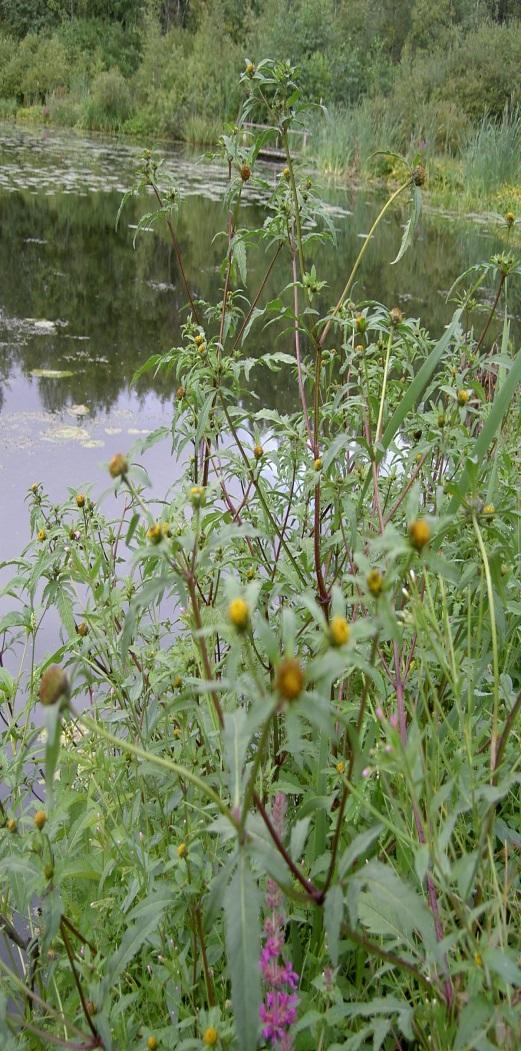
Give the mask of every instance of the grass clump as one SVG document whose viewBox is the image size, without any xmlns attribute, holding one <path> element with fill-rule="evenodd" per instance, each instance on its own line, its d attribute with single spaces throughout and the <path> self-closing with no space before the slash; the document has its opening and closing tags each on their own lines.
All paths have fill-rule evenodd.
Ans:
<svg viewBox="0 0 521 1051">
<path fill-rule="evenodd" d="M 28 493 L 32 541 L 13 566 L 3 566 L 11 609 L 0 622 L 2 717 L 0 752 L 5 790 L 1 805 L 2 932 L 18 955 L 0 954 L 3 989 L 0 1022 L 6 1045 L 28 1050 L 48 1042 L 95 1048 L 222 1048 L 367 1049 L 516 1048 L 519 1044 L 519 716 L 521 705 L 519 614 L 519 391 L 521 356 L 509 342 L 508 295 L 521 267 L 510 250 L 469 271 L 456 285 L 454 319 L 434 337 L 392 304 L 357 300 L 355 278 L 372 235 L 348 261 L 342 296 L 328 303 L 327 274 L 316 273 L 315 248 L 333 233 L 312 182 L 291 155 L 289 128 L 306 119 L 293 67 L 267 60 L 241 77 L 242 106 L 237 124 L 220 141 L 229 176 L 220 296 L 204 303 L 188 285 L 176 229 L 183 188 L 167 187 L 153 153 L 146 151 L 132 194 L 144 193 L 158 210 L 143 221 L 166 222 L 187 309 L 179 346 L 159 349 L 139 370 L 163 370 L 171 377 L 173 422 L 109 461 L 106 477 L 117 499 L 116 513 L 82 486 L 56 507 L 36 483 Z M 256 163 L 261 138 L 245 139 L 243 123 L 254 110 L 277 128 L 287 156 L 258 231 L 241 226 L 244 197 L 264 178 Z M 142 451 L 167 438 L 184 474 L 161 498 L 156 497 L 140 464 Z M 410 216 L 397 257 L 410 248 L 420 210 L 424 169 L 401 161 L 401 183 L 375 219 L 373 233 L 400 195 L 410 199 Z M 288 391 L 286 412 L 268 410 L 248 397 L 252 369 L 283 372 Z M 266 244 L 266 274 L 255 290 L 247 287 L 247 252 L 254 239 Z M 471 303 L 486 281 L 497 293 L 479 332 L 468 323 Z M 287 262 L 287 284 L 274 299 L 264 291 L 276 257 Z M 252 326 L 266 326 L 266 351 L 259 359 L 249 355 Z M 505 319 L 501 347 L 490 342 L 490 322 L 497 310 Z M 43 625 L 53 641 L 42 653 Z"/>
</svg>

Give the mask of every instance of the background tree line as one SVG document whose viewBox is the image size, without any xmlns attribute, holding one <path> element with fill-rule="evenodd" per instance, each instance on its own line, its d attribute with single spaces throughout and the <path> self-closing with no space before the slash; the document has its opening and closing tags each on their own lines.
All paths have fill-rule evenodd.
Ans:
<svg viewBox="0 0 521 1051">
<path fill-rule="evenodd" d="M 375 145 L 404 150 L 426 149 L 438 155 L 459 156 L 470 148 L 484 118 L 509 129 L 508 155 L 519 154 L 521 87 L 521 14 L 519 0 L 399 0 L 65 0 L 0 0 L 0 116 L 41 117 L 59 124 L 142 135 L 169 136 L 196 142 L 214 142 L 225 120 L 233 120 L 238 106 L 237 72 L 248 58 L 254 61 L 265 56 L 290 60 L 299 66 L 302 87 L 309 100 L 328 106 L 327 122 L 312 116 L 319 132 L 314 141 L 327 169 L 342 166 L 335 153 L 349 151 L 343 167 L 361 166 Z"/>
</svg>

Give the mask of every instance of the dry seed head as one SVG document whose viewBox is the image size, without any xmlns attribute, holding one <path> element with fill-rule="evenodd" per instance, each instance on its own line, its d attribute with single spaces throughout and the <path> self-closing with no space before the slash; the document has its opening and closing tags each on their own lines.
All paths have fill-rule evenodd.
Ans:
<svg viewBox="0 0 521 1051">
<path fill-rule="evenodd" d="M 42 830 L 46 823 L 47 819 L 46 813 L 42 810 L 38 810 L 35 814 L 33 820 L 35 825 L 38 830 Z"/>
<path fill-rule="evenodd" d="M 125 477 L 128 473 L 128 462 L 125 456 L 121 453 L 117 453 L 111 459 L 108 466 L 109 472 L 112 478 Z"/>
<path fill-rule="evenodd" d="M 176 391 L 176 398 L 177 400 L 181 400 L 185 397 L 186 391 L 184 386 L 179 386 Z"/>
<path fill-rule="evenodd" d="M 431 536 L 430 528 L 428 522 L 423 518 L 419 518 L 410 523 L 409 528 L 409 536 L 411 544 L 417 551 L 421 551 L 429 541 Z"/>
<path fill-rule="evenodd" d="M 420 187 L 424 185 L 426 181 L 426 167 L 422 164 L 418 164 L 414 169 L 412 174 L 412 178 L 414 185 Z"/>
<path fill-rule="evenodd" d="M 215 1027 L 211 1026 L 207 1027 L 203 1034 L 203 1041 L 206 1046 L 212 1046 L 216 1044 L 218 1039 L 218 1033 Z"/>
<path fill-rule="evenodd" d="M 329 627 L 329 633 L 331 644 L 336 647 L 342 646 L 348 642 L 350 633 L 349 625 L 345 617 L 339 616 L 337 615 L 332 617 Z"/>
<path fill-rule="evenodd" d="M 245 630 L 249 623 L 250 611 L 247 602 L 241 597 L 237 597 L 230 602 L 228 608 L 228 618 L 231 623 L 237 630 L 241 632 Z"/>
<path fill-rule="evenodd" d="M 279 694 L 285 700 L 292 701 L 298 698 L 302 691 L 304 686 L 304 674 L 300 662 L 294 658 L 285 658 L 280 663 L 277 670 L 276 681 L 276 687 Z"/>
<path fill-rule="evenodd" d="M 405 316 L 401 309 L 397 305 L 390 310 L 390 318 L 393 326 L 396 326 L 403 322 Z"/>
<path fill-rule="evenodd" d="M 57 702 L 63 697 L 68 698 L 70 694 L 70 686 L 69 679 L 65 671 L 59 665 L 51 665 L 43 674 L 40 682 L 39 693 L 40 702 L 45 705 L 51 705 Z"/>
<path fill-rule="evenodd" d="M 383 576 L 379 569 L 373 568 L 368 572 L 366 579 L 368 589 L 374 597 L 378 597 L 382 593 L 384 581 Z"/>
<path fill-rule="evenodd" d="M 77 634 L 82 638 L 87 636 L 89 632 L 88 626 L 85 622 L 81 622 L 76 629 Z"/>
<path fill-rule="evenodd" d="M 249 180 L 251 176 L 251 168 L 247 163 L 243 163 L 240 167 L 239 171 L 242 181 L 245 182 Z"/>
</svg>

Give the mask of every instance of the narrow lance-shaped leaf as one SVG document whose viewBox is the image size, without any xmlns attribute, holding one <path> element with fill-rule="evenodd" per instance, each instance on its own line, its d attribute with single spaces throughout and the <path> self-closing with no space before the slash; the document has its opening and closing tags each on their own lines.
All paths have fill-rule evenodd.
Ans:
<svg viewBox="0 0 521 1051">
<path fill-rule="evenodd" d="M 456 486 L 456 490 L 448 509 L 448 514 L 453 514 L 461 503 L 496 433 L 500 426 L 514 396 L 517 387 L 521 380 L 521 351 L 519 351 L 515 358 L 511 369 L 505 381 L 495 397 L 487 420 L 480 434 L 475 443 L 472 455 L 466 464 Z"/>
<path fill-rule="evenodd" d="M 408 220 L 405 225 L 402 240 L 399 251 L 396 257 L 392 262 L 391 265 L 398 263 L 412 243 L 414 233 L 421 214 L 422 204 L 422 196 L 420 188 L 413 184 L 411 198 L 411 212 Z"/>
<path fill-rule="evenodd" d="M 241 849 L 236 869 L 224 897 L 227 960 L 231 980 L 232 1002 L 239 1051 L 252 1051 L 256 1047 L 259 1027 L 260 987 L 260 956 L 259 895 L 257 885 L 250 870 L 248 858 L 245 851 Z"/>
</svg>

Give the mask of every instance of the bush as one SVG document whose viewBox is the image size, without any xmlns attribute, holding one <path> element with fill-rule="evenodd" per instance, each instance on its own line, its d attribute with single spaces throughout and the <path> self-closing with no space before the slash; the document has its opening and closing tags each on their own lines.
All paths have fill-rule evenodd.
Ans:
<svg viewBox="0 0 521 1051">
<path fill-rule="evenodd" d="M 455 317 L 437 338 L 390 304 L 356 300 L 357 265 L 373 243 L 364 235 L 339 299 L 316 270 L 317 248 L 329 235 L 328 216 L 309 177 L 287 156 L 287 167 L 269 190 L 255 160 L 260 138 L 247 151 L 240 126 L 222 141 L 232 178 L 227 188 L 222 293 L 215 303 L 195 300 L 182 267 L 178 270 L 188 310 L 177 346 L 156 352 L 137 373 L 164 371 L 175 390 L 173 421 L 107 464 L 119 513 L 104 509 L 87 488 L 73 490 L 58 506 L 35 483 L 28 494 L 32 538 L 2 591 L 12 607 L 2 619 L 0 866 L 2 877 L 2 931 L 18 952 L 0 956 L 4 1001 L 0 1022 L 7 1046 L 29 1051 L 35 1040 L 104 1049 L 296 1048 L 473 1048 L 515 1050 L 519 1045 L 518 893 L 520 664 L 519 659 L 519 390 L 521 354 L 513 355 L 506 331 L 499 356 L 489 329 L 497 304 L 505 315 L 521 266 L 511 251 L 494 257 L 459 282 Z M 266 62 L 242 82 L 246 98 L 239 125 L 253 102 L 280 133 L 301 116 L 294 70 Z M 178 261 L 177 189 L 157 185 L 158 162 L 146 151 L 132 192 L 160 198 L 146 224 L 165 222 Z M 140 457 L 166 439 L 183 474 L 161 499 L 151 491 Z M 413 166 L 394 195 L 407 194 L 412 205 L 400 252 L 407 250 L 420 211 L 423 170 Z M 282 414 L 251 399 L 252 371 L 261 370 L 284 393 Z M 267 196 L 264 221 L 257 231 L 241 227 L 244 184 Z M 249 249 L 265 239 L 265 274 L 250 292 L 245 286 Z M 495 300 L 475 333 L 470 309 L 477 287 L 495 288 Z M 286 270 L 278 296 L 264 290 L 276 257 Z M 266 352 L 251 357 L 250 331 L 266 325 Z M 390 201 L 379 210 L 373 229 L 384 221 Z"/>
<path fill-rule="evenodd" d="M 113 69 L 99 73 L 92 82 L 90 93 L 85 105 L 82 121 L 83 125 L 89 129 L 107 131 L 117 131 L 130 116 L 131 108 L 131 97 L 129 87 L 122 75 L 118 70 Z"/>
</svg>

